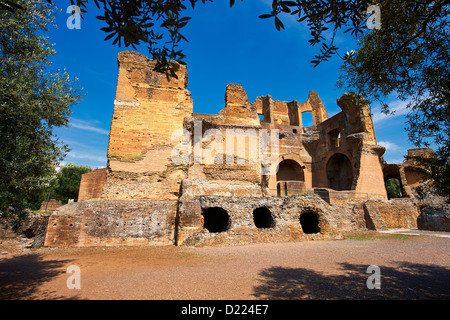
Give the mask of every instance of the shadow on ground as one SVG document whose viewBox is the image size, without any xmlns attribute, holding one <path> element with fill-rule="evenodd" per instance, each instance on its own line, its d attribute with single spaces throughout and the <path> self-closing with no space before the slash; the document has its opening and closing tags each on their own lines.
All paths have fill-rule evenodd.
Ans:
<svg viewBox="0 0 450 320">
<path fill-rule="evenodd" d="M 71 263 L 67 260 L 43 260 L 41 254 L 27 254 L 6 259 L 0 260 L 0 300 L 11 299 L 55 299 L 68 298 L 56 296 L 54 291 L 46 291 L 38 290 L 41 285 L 51 280 L 62 273 L 65 273 L 64 267 Z"/>
<path fill-rule="evenodd" d="M 366 283 L 372 273 L 366 273 L 368 265 L 341 263 L 340 268 L 344 274 L 336 275 L 328 275 L 308 269 L 300 268 L 270 267 L 261 271 L 258 278 L 259 284 L 254 289 L 253 295 L 259 299 L 392 299 L 450 299 L 450 269 L 441 266 L 406 262 L 396 262 L 397 267 L 380 266 L 381 288 L 369 290 Z"/>
</svg>

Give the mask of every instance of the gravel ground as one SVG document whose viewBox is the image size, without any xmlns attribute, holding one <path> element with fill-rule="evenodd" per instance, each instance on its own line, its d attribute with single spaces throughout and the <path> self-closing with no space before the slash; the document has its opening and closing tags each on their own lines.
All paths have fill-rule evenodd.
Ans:
<svg viewBox="0 0 450 320">
<path fill-rule="evenodd" d="M 328 240 L 234 246 L 206 247 L 128 247 L 64 248 L 19 249 L 6 240 L 0 246 L 0 299 L 133 299 L 182 300 L 301 299 L 450 299 L 450 239 L 424 235 L 418 236 L 385 234 L 373 232 L 347 234 L 347 240 Z M 367 273 L 367 269 L 371 264 L 380 267 L 381 289 L 369 290 L 366 283 L 371 274 Z M 67 279 L 72 275 L 65 272 L 71 264 L 80 267 L 80 289 L 67 289 Z"/>
</svg>

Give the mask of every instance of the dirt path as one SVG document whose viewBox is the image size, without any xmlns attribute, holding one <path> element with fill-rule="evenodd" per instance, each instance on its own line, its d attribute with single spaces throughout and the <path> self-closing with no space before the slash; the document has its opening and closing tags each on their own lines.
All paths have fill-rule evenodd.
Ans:
<svg viewBox="0 0 450 320">
<path fill-rule="evenodd" d="M 220 299 L 450 299 L 450 239 L 424 236 L 391 235 L 372 232 L 367 235 L 352 235 L 347 240 L 327 241 L 304 241 L 288 243 L 259 244 L 240 246 L 191 248 L 173 247 L 71 248 L 43 248 L 25 253 L 13 250 L 3 243 L 0 252 L 10 251 L 0 256 L 0 299 L 184 299 L 188 300 L 205 299 L 215 300 Z M 370 274 L 366 273 L 369 264 L 380 267 L 381 289 L 368 290 L 366 282 Z M 67 289 L 67 279 L 72 275 L 65 272 L 70 265 L 79 266 L 81 289 Z"/>
</svg>

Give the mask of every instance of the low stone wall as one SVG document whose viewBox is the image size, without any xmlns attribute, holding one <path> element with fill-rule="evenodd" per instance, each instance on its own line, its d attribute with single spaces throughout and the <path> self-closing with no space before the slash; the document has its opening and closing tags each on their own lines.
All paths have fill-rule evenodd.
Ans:
<svg viewBox="0 0 450 320">
<path fill-rule="evenodd" d="M 374 200 L 369 200 L 364 203 L 364 208 L 367 226 L 369 229 L 376 230 L 382 230 L 394 228 L 417 228 L 417 217 L 419 216 L 420 212 L 413 199 L 393 199 L 388 201 Z"/>
<path fill-rule="evenodd" d="M 40 211 L 53 211 L 60 207 L 61 206 L 61 202 L 57 200 L 53 199 L 50 199 L 47 204 L 47 200 L 45 200 L 43 201 L 39 210 Z"/>
<path fill-rule="evenodd" d="M 375 199 L 386 200 L 384 194 L 367 193 L 363 192 L 357 192 L 354 190 L 349 190 L 337 191 L 332 189 L 326 188 L 315 188 L 310 191 L 320 196 L 324 200 L 331 205 L 336 204 L 345 204 L 351 202 L 355 200 L 361 202 L 371 199 Z"/>
<path fill-rule="evenodd" d="M 66 205 L 56 210 L 49 218 L 45 246 L 74 246 L 169 245 L 204 246 L 209 245 L 236 245 L 254 243 L 325 239 L 341 239 L 343 232 L 368 229 L 379 230 L 394 228 L 418 228 L 419 209 L 413 199 L 395 199 L 387 201 L 374 199 L 363 201 L 354 200 L 344 203 L 330 205 L 314 193 L 284 197 L 252 197 L 218 196 L 211 195 L 195 196 L 184 194 L 179 201 L 88 201 Z M 422 223 L 419 227 L 425 229 L 448 231 L 444 229 L 437 229 L 430 213 L 426 218 L 422 217 Z M 443 226 L 442 219 L 446 219 L 448 227 L 448 213 L 439 216 L 439 224 Z"/>
<path fill-rule="evenodd" d="M 175 217 L 177 202 L 173 201 L 86 201 L 66 205 L 58 209 L 50 216 L 47 229 L 47 233 L 44 245 L 49 247 L 60 246 L 72 246 L 81 247 L 85 246 L 124 245 L 168 245 L 173 244 Z"/>
<path fill-rule="evenodd" d="M 418 218 L 418 225 L 419 229 L 437 231 L 445 231 L 450 232 L 450 205 L 441 205 L 439 206 L 427 206 L 422 208 L 420 216 Z"/>
<path fill-rule="evenodd" d="M 46 236 L 46 231 L 49 218 L 49 214 L 45 213 L 34 213 L 30 211 L 27 214 L 27 216 L 23 223 L 18 230 L 13 231 L 13 229 L 10 222 L 0 218 L 0 244 L 2 241 L 2 239 L 15 239 L 22 243 L 24 248 L 32 248 L 36 249 L 40 248 L 43 244 Z"/>
<path fill-rule="evenodd" d="M 190 245 L 210 245 L 225 244 L 230 245 L 263 242 L 271 242 L 290 241 L 302 239 L 342 239 L 342 234 L 338 231 L 334 217 L 329 205 L 317 196 L 312 194 L 306 194 L 287 197 L 232 197 L 210 196 L 198 196 L 188 199 L 182 199 L 180 204 L 177 234 L 177 244 Z M 223 232 L 211 232 L 203 227 L 206 223 L 203 214 L 210 208 L 219 208 L 228 214 L 228 224 Z M 263 228 L 258 228 L 253 210 L 264 207 L 269 213 L 273 221 L 270 226 Z M 306 220 L 302 222 L 302 214 L 308 214 L 309 218 L 316 219 L 317 226 L 309 226 L 310 230 L 306 230 Z"/>
</svg>

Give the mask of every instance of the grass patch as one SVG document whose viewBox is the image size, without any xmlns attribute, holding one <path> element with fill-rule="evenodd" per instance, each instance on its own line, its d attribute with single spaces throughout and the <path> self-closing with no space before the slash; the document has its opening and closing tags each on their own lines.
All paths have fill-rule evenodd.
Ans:
<svg viewBox="0 0 450 320">
<path fill-rule="evenodd" d="M 353 233 L 355 234 L 346 234 L 345 237 L 346 239 L 353 240 L 362 241 L 373 240 L 382 239 L 380 240 L 387 239 L 397 239 L 406 240 L 410 239 L 410 235 L 390 234 L 359 234 Z"/>
</svg>

